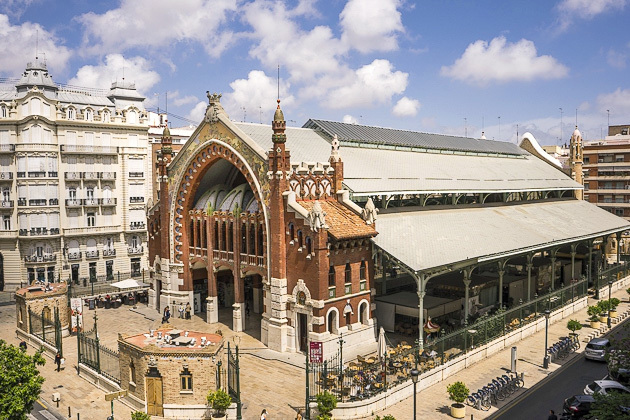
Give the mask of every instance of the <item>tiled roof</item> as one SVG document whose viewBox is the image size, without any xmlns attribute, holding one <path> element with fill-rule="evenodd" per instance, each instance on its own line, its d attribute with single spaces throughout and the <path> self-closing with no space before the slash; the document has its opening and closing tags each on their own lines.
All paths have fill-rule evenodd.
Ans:
<svg viewBox="0 0 630 420">
<path fill-rule="evenodd" d="M 335 239 L 340 240 L 369 237 L 378 235 L 373 225 L 367 225 L 363 219 L 342 204 L 336 201 L 319 201 L 323 211 L 326 213 L 325 219 L 326 223 L 329 227 L 328 232 Z M 311 210 L 316 201 L 300 201 L 299 204 L 304 207 L 307 211 Z"/>
</svg>

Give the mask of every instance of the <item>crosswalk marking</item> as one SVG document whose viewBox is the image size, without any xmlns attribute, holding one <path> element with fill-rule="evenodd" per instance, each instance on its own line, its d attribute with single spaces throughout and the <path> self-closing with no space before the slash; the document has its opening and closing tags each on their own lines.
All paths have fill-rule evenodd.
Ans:
<svg viewBox="0 0 630 420">
<path fill-rule="evenodd" d="M 57 420 L 55 416 L 54 416 L 49 412 L 46 410 L 42 410 L 38 413 L 48 420 Z"/>
</svg>

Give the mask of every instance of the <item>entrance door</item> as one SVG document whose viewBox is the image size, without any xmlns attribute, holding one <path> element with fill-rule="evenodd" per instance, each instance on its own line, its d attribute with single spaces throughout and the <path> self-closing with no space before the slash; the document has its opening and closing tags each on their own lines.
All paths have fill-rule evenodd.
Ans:
<svg viewBox="0 0 630 420">
<path fill-rule="evenodd" d="M 148 415 L 163 416 L 163 398 L 162 377 L 146 377 L 146 391 L 147 413 Z"/>
<path fill-rule="evenodd" d="M 308 326 L 307 325 L 307 314 L 298 313 L 298 323 L 299 345 L 301 351 L 307 351 Z"/>
</svg>

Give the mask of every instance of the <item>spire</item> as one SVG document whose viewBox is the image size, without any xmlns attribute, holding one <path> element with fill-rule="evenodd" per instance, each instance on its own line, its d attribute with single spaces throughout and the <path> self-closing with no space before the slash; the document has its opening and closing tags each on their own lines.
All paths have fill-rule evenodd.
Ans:
<svg viewBox="0 0 630 420">
<path fill-rule="evenodd" d="M 331 154 L 329 160 L 329 162 L 333 163 L 334 162 L 339 162 L 341 159 L 339 153 L 339 143 L 338 138 L 336 133 L 333 137 L 331 144 Z"/>
<path fill-rule="evenodd" d="M 278 105 L 274 115 L 274 119 L 272 123 L 273 134 L 272 138 L 273 144 L 282 143 L 286 143 L 286 135 L 285 133 L 286 123 L 284 119 L 283 113 L 280 106 L 280 99 L 277 100 Z"/>
</svg>

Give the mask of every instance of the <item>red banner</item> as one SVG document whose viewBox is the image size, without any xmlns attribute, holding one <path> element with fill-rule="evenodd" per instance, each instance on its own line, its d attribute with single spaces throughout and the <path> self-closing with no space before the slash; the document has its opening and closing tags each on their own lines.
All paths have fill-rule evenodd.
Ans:
<svg viewBox="0 0 630 420">
<path fill-rule="evenodd" d="M 322 342 L 310 342 L 310 354 L 309 352 L 310 359 L 310 363 L 322 363 L 323 361 L 323 347 Z"/>
</svg>

